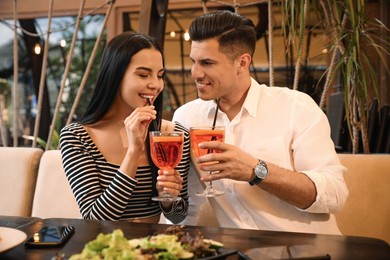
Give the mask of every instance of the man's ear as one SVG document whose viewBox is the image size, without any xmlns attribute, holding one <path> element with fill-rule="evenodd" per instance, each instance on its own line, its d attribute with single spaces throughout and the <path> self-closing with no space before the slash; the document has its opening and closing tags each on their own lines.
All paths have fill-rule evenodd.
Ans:
<svg viewBox="0 0 390 260">
<path fill-rule="evenodd" d="M 248 71 L 251 63 L 251 56 L 247 53 L 245 53 L 241 55 L 237 58 L 238 68 L 238 69 L 246 71 Z"/>
</svg>

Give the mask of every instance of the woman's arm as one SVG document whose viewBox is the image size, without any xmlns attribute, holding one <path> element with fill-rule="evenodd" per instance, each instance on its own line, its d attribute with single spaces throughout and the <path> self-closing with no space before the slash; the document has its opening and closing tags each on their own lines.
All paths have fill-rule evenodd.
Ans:
<svg viewBox="0 0 390 260">
<path fill-rule="evenodd" d="M 98 168 L 98 162 L 94 156 L 93 144 L 88 135 L 81 125 L 72 124 L 62 129 L 60 136 L 60 140 L 62 159 L 63 164 L 66 175 L 82 214 L 83 218 L 87 219 L 110 220 L 120 220 L 128 201 L 137 183 L 137 181 L 115 169 L 109 169 L 105 172 L 101 172 Z M 113 174 L 109 174 L 112 170 Z"/>
</svg>

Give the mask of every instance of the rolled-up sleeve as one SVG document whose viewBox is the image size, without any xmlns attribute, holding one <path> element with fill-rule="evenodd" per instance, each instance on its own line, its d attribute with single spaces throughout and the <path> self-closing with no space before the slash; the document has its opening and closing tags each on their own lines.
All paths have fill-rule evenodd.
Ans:
<svg viewBox="0 0 390 260">
<path fill-rule="evenodd" d="M 342 209 L 349 194 L 344 178 L 346 168 L 341 164 L 334 147 L 334 144 L 330 137 L 330 127 L 326 116 L 318 107 L 316 103 L 307 97 L 303 102 L 298 102 L 296 106 L 306 106 L 306 109 L 297 109 L 298 113 L 294 114 L 295 120 L 293 121 L 295 125 L 293 128 L 296 134 L 292 145 L 295 170 L 306 174 L 315 184 L 317 193 L 315 202 L 309 207 L 302 211 L 314 213 L 337 213 Z"/>
</svg>

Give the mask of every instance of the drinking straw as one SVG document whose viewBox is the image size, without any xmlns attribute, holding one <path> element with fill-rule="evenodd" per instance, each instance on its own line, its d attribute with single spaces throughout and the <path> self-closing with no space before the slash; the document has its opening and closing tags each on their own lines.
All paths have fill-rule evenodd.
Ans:
<svg viewBox="0 0 390 260">
<path fill-rule="evenodd" d="M 219 108 L 219 103 L 220 99 L 218 99 L 220 98 L 216 99 L 216 108 L 213 122 L 212 129 L 214 130 L 215 128 L 217 116 Z"/>
<path fill-rule="evenodd" d="M 219 98 L 215 100 L 216 102 L 216 108 L 215 112 L 212 126 L 212 130 L 214 130 L 216 125 L 216 121 L 219 108 L 219 103 L 220 99 Z M 217 139 L 215 135 L 213 135 L 211 139 L 211 141 L 215 141 Z M 207 152 L 207 154 L 209 154 L 213 152 L 213 149 L 208 149 Z M 211 182 L 210 180 L 209 185 L 212 189 L 212 181 Z M 211 171 L 209 171 L 209 174 L 211 174 Z"/>
<path fill-rule="evenodd" d="M 157 123 L 156 120 L 153 120 L 153 124 L 154 124 L 155 131 L 158 131 Z M 152 104 L 151 103 L 151 99 L 147 98 L 148 105 L 151 106 Z"/>
<path fill-rule="evenodd" d="M 157 144 L 159 150 L 160 150 L 162 159 L 165 163 L 166 160 L 167 162 L 166 157 L 164 150 L 162 146 L 158 141 Z M 153 124 L 154 124 L 155 131 L 158 131 L 157 123 L 156 120 L 153 120 Z M 151 99 L 147 98 L 148 105 L 150 106 L 151 104 Z"/>
<path fill-rule="evenodd" d="M 219 100 L 221 99 L 216 99 L 216 108 L 215 112 L 212 126 L 212 130 L 214 130 L 216 125 L 216 121 L 219 108 Z M 215 141 L 216 140 L 216 136 L 213 135 L 211 139 L 211 141 Z M 212 149 L 208 149 L 207 154 L 208 152 L 208 154 L 212 152 Z"/>
</svg>

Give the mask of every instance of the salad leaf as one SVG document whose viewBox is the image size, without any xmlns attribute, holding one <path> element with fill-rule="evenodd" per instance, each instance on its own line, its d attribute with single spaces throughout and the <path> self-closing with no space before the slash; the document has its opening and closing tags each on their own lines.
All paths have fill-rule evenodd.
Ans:
<svg viewBox="0 0 390 260">
<path fill-rule="evenodd" d="M 124 237 L 123 231 L 119 229 L 115 230 L 111 233 L 107 234 L 100 234 L 93 240 L 87 243 L 80 254 L 71 255 L 70 260 L 98 260 L 102 259 L 109 260 L 152 260 L 150 259 L 165 260 L 194 259 L 217 255 L 218 249 L 224 245 L 211 239 L 204 239 L 202 234 L 197 230 L 195 236 L 191 236 L 188 232 L 184 232 L 180 226 L 173 226 L 168 228 L 164 234 L 158 234 L 141 238 L 128 239 Z"/>
<path fill-rule="evenodd" d="M 96 239 L 86 244 L 81 254 L 77 254 L 70 257 L 70 260 L 78 260 L 123 259 L 161 259 L 172 260 L 188 258 L 192 258 L 193 254 L 183 248 L 182 244 L 178 240 L 177 236 L 173 235 L 167 235 L 163 234 L 136 239 L 127 240 L 120 229 L 118 229 L 113 231 L 113 233 L 107 234 L 99 234 Z"/>
</svg>

